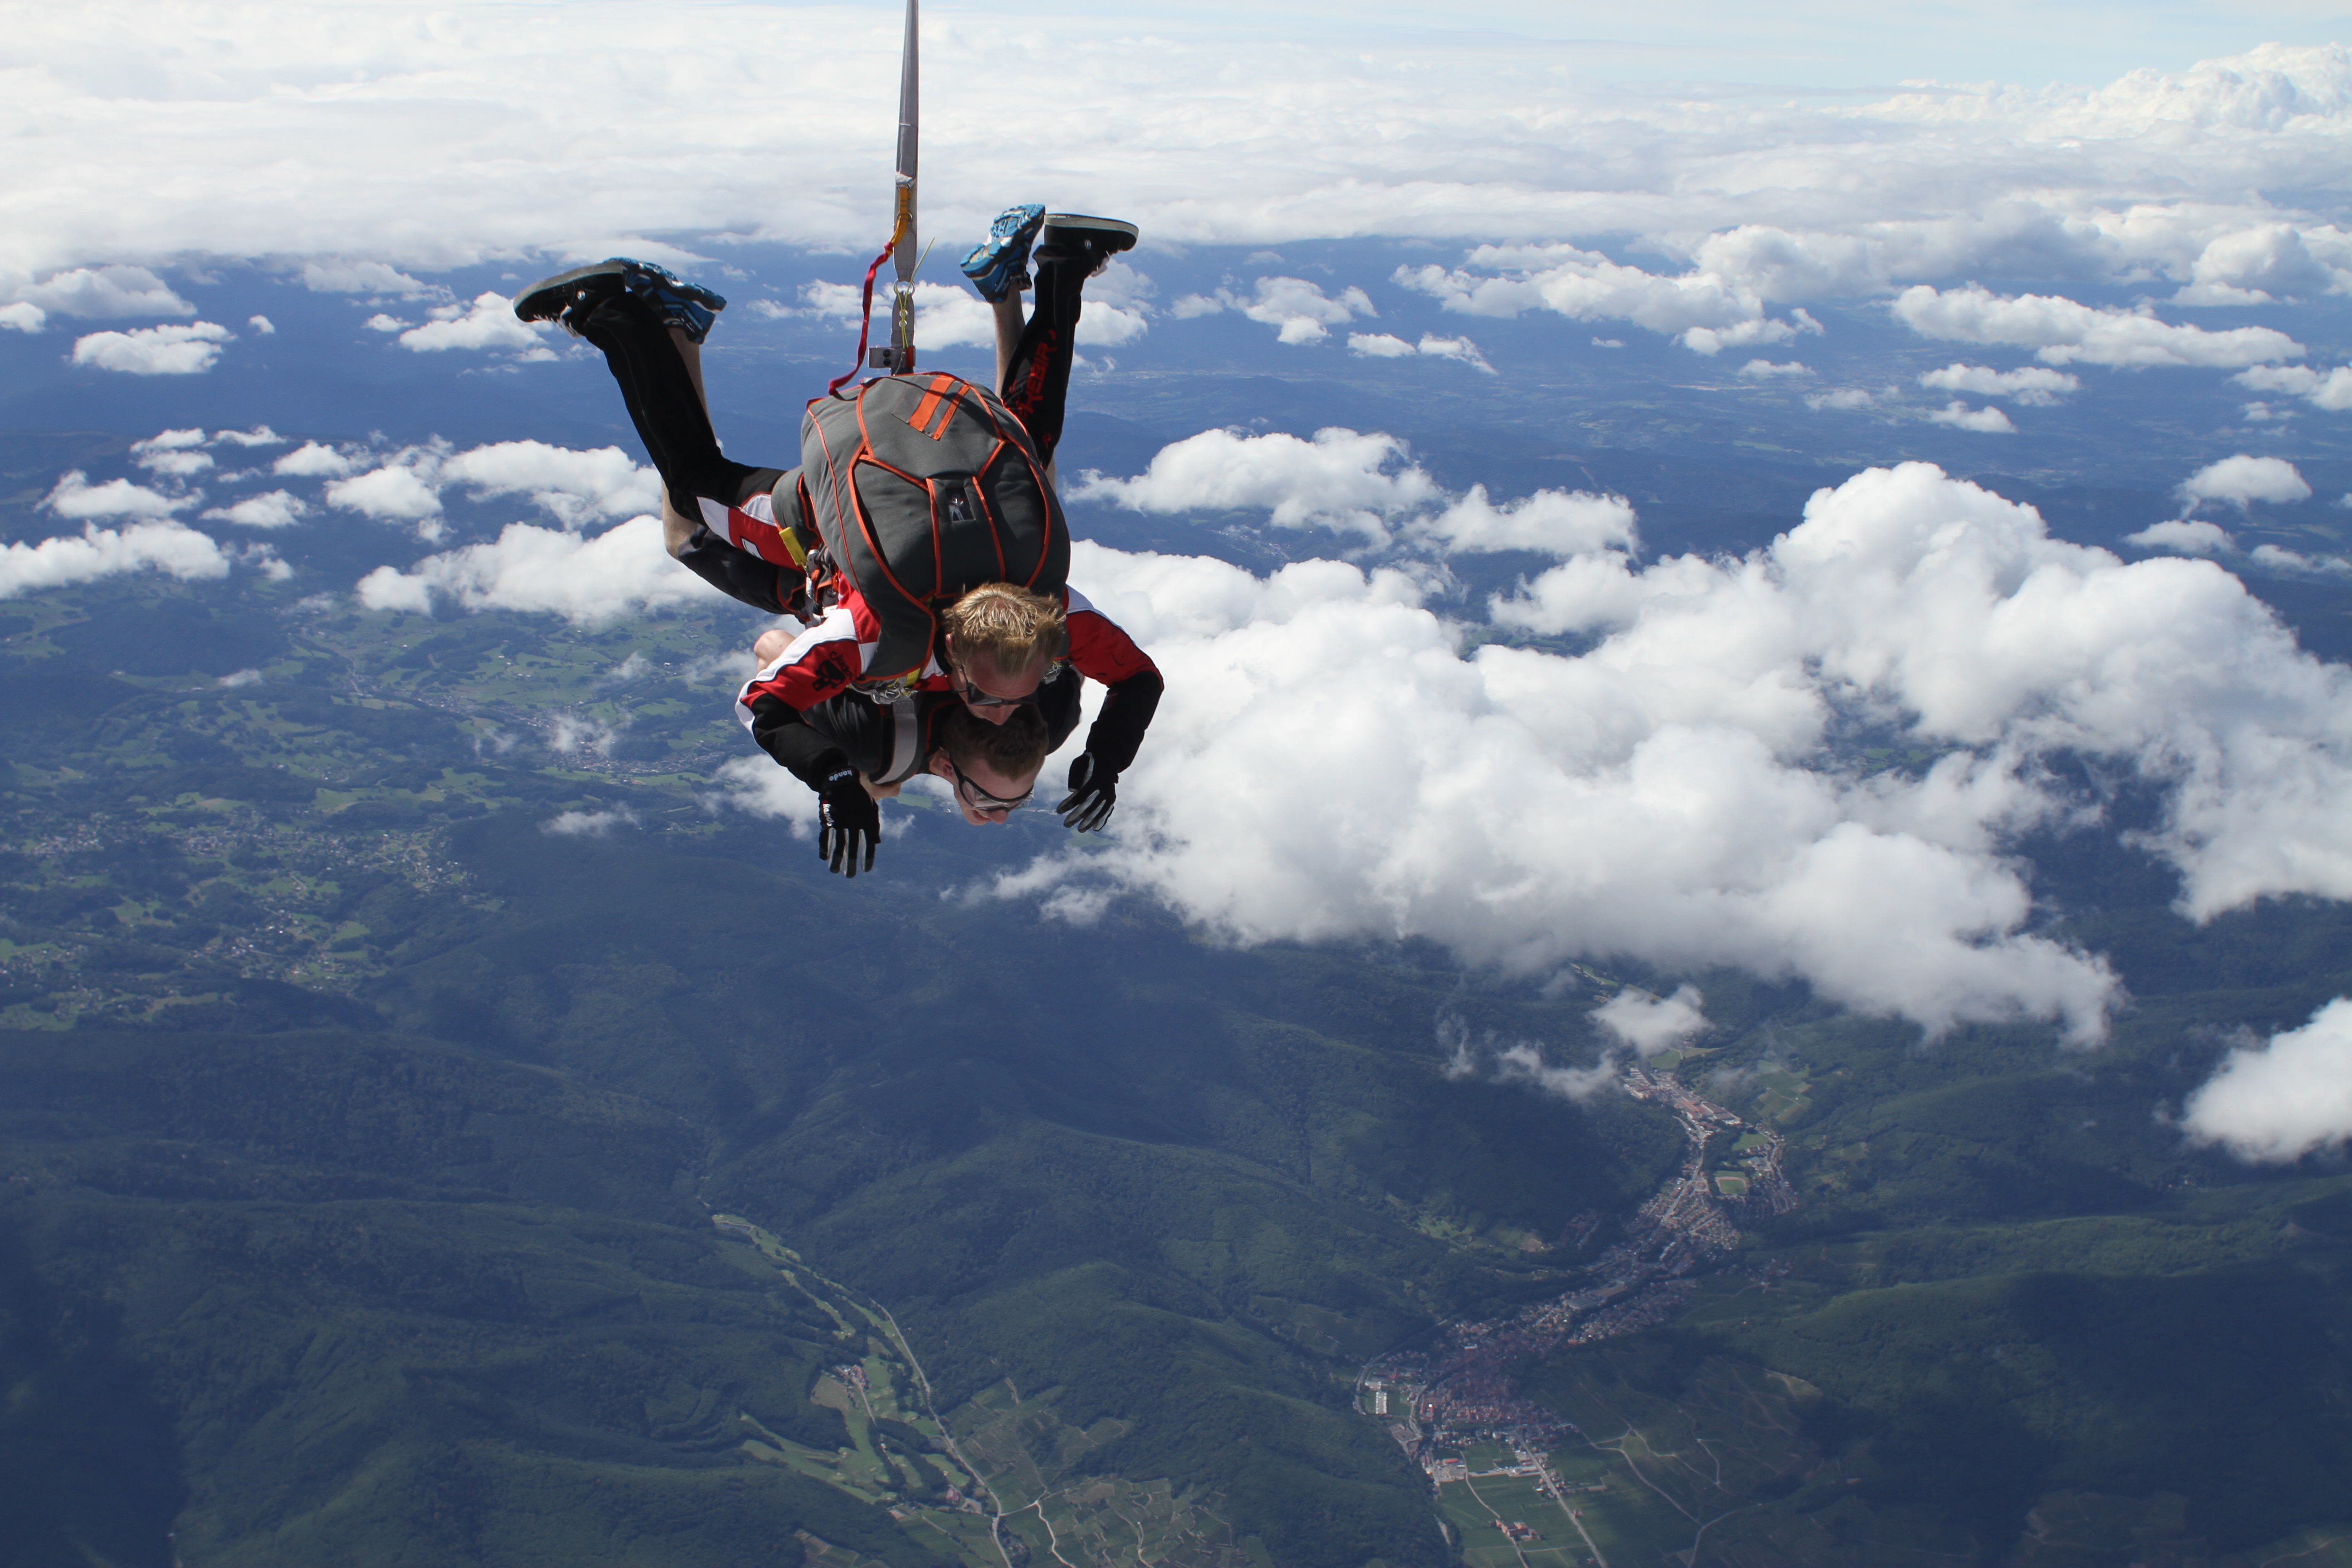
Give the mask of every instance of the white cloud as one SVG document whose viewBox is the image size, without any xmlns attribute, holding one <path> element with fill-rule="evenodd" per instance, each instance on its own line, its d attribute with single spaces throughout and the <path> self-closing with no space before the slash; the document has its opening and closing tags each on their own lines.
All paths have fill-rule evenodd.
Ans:
<svg viewBox="0 0 2352 1568">
<path fill-rule="evenodd" d="M 1472 340 L 1465 336 L 1446 337 L 1426 332 L 1417 343 L 1386 333 L 1350 333 L 1348 342 L 1351 353 L 1362 357 L 1397 358 L 1419 355 L 1456 360 L 1490 375 L 1498 374 Z"/>
<path fill-rule="evenodd" d="M 528 351 L 541 347 L 541 326 L 522 322 L 513 315 L 510 299 L 487 290 L 468 304 L 451 304 L 433 308 L 425 323 L 402 332 L 397 341 L 404 347 L 417 352 L 515 350 Z"/>
<path fill-rule="evenodd" d="M 1428 938 L 1466 963 L 1542 975 L 1584 955 L 1622 954 L 1670 971 L 1727 965 L 1806 980 L 1825 1000 L 1940 1029 L 1963 1021 L 2047 1017 L 2088 1041 L 2121 993 L 2105 962 L 2042 936 L 2012 847 L 2031 829 L 2113 832 L 2042 759 L 2077 753 L 2136 773 L 2161 805 L 2156 824 L 2133 841 L 2179 870 L 2181 912 L 2199 921 L 2266 895 L 2352 896 L 2352 668 L 2314 660 L 2241 582 L 2209 561 L 2132 561 L 2052 538 L 2036 513 L 1920 463 L 1866 472 L 1814 496 L 1801 524 L 1744 559 L 1634 562 L 1621 550 L 1574 556 L 1490 606 L 1497 625 L 1591 644 L 1575 657 L 1486 641 L 1470 651 L 1407 573 L 1305 561 L 1263 579 L 1218 562 L 1078 547 L 1071 576 L 1155 655 L 1170 681 L 1151 742 L 1122 784 L 1122 816 L 1103 847 L 1051 856 L 1003 887 L 1023 896 L 1124 889 L 1238 941 Z M 1823 748 L 1852 724 L 1888 728 L 1943 757 L 1920 771 L 1850 773 Z"/>
<path fill-rule="evenodd" d="M 1569 245 L 1485 246 L 1472 249 L 1463 267 L 1450 269 L 1432 264 L 1397 268 L 1391 281 L 1438 299 L 1444 310 L 1511 319 L 1531 309 L 1548 309 L 1579 321 L 1621 320 L 1679 339 L 1685 347 L 1709 356 L 1724 349 L 1783 342 L 1803 331 L 1819 331 L 1818 324 L 1801 310 L 1786 320 L 1770 319 L 1755 289 L 1713 272 L 1699 269 L 1672 277 L 1654 274 Z"/>
<path fill-rule="evenodd" d="M 121 517 L 166 519 L 201 499 L 195 496 L 170 496 L 120 478 L 96 486 L 89 485 L 84 470 L 71 470 L 62 476 L 42 504 L 60 516 L 76 521 Z"/>
<path fill-rule="evenodd" d="M 1423 468 L 1411 463 L 1403 443 L 1390 436 L 1328 427 L 1307 440 L 1286 434 L 1250 436 L 1228 429 L 1204 431 L 1156 453 L 1145 474 L 1119 479 L 1087 470 L 1068 492 L 1073 500 L 1106 500 L 1136 510 L 1159 513 L 1265 508 L 1276 527 L 1318 526 L 1386 538 L 1385 519 L 1415 510 L 1439 498 L 1440 489 Z"/>
<path fill-rule="evenodd" d="M 107 318 L 196 314 L 196 307 L 180 297 L 145 268 L 128 266 L 73 268 L 17 290 L 17 299 L 48 312 L 88 318 Z"/>
<path fill-rule="evenodd" d="M 2025 405 L 2048 405 L 2080 390 L 2080 379 L 2073 374 L 2035 365 L 2005 372 L 1986 367 L 1956 363 L 1945 368 L 1922 374 L 1916 380 L 1925 388 L 1987 396 L 2003 396 Z"/>
<path fill-rule="evenodd" d="M 376 520 L 417 521 L 437 517 L 442 510 L 436 487 L 419 469 L 429 472 L 436 466 L 431 453 L 410 447 L 379 468 L 327 485 L 324 497 L 331 505 L 359 511 Z M 281 461 L 279 472 L 297 472 L 285 467 Z"/>
<path fill-rule="evenodd" d="M 1805 400 L 1808 407 L 1813 409 L 1853 410 L 1869 407 L 1878 401 L 1879 395 L 1868 389 L 1857 388 L 1842 388 L 1822 394 L 1808 395 Z"/>
<path fill-rule="evenodd" d="M 266 678 L 260 669 L 247 668 L 218 678 L 218 685 L 226 689 L 236 689 L 259 683 Z"/>
<path fill-rule="evenodd" d="M 1418 352 L 1414 343 L 1388 333 L 1351 333 L 1348 341 L 1351 353 L 1363 357 L 1394 358 L 1412 356 Z"/>
<path fill-rule="evenodd" d="M 2316 1151 L 2352 1142 L 2352 1000 L 2339 997 L 2323 1005 L 2299 1028 L 2278 1032 L 2258 1048 L 2250 1044 L 2231 1050 L 2211 1078 L 2187 1100 L 2182 1124 L 2195 1142 L 2225 1144 L 2239 1159 L 2254 1163 L 2289 1163 Z"/>
<path fill-rule="evenodd" d="M 202 514 L 204 518 L 251 528 L 276 529 L 291 526 L 308 513 L 310 508 L 306 502 L 281 489 L 252 496 L 226 508 L 210 510 Z"/>
<path fill-rule="evenodd" d="M 1249 320 L 1276 328 L 1278 342 L 1300 347 L 1327 340 L 1330 326 L 1347 324 L 1359 316 L 1376 317 L 1378 312 L 1361 288 L 1350 285 L 1335 296 L 1327 295 L 1320 284 L 1291 276 L 1257 278 L 1250 294 L 1243 296 L 1223 287 L 1211 295 L 1192 295 L 1177 300 L 1171 310 L 1179 319 L 1192 319 L 1229 310 L 1237 311 Z"/>
<path fill-rule="evenodd" d="M 2274 458 L 2241 455 L 2222 459 L 2200 468 L 2179 486 L 2179 494 L 2193 505 L 2207 501 L 2225 502 L 2244 510 L 2255 500 L 2280 503 L 2306 500 L 2314 492 L 2292 463 Z"/>
<path fill-rule="evenodd" d="M 2028 294 L 2003 298 L 1974 284 L 1943 292 L 1925 284 L 1906 289 L 1894 302 L 1895 314 L 1916 332 L 1935 339 L 2032 348 L 2047 363 L 2084 363 L 2130 368 L 2193 366 L 2237 368 L 2303 354 L 2303 347 L 2283 332 L 2264 327 L 2242 327 L 2218 332 L 2160 321 L 2149 311 L 2094 308 L 2063 297 Z"/>
<path fill-rule="evenodd" d="M 207 372 L 217 360 L 221 344 L 234 336 L 217 324 L 201 321 L 188 325 L 169 325 L 89 334 L 76 340 L 71 352 L 72 363 L 139 375 L 191 374 Z"/>
<path fill-rule="evenodd" d="M 248 326 L 258 334 L 265 335 L 274 334 L 277 329 L 272 321 L 265 315 L 256 314 L 248 318 Z"/>
<path fill-rule="evenodd" d="M 306 262 L 301 272 L 304 287 L 314 291 L 364 293 L 376 296 L 395 295 L 409 298 L 425 297 L 440 291 L 382 261 L 350 261 L 329 258 Z"/>
<path fill-rule="evenodd" d="M 603 837 L 617 826 L 636 826 L 637 820 L 633 812 L 625 806 L 593 812 L 568 810 L 541 825 L 542 833 L 558 836 Z"/>
<path fill-rule="evenodd" d="M 2254 193 L 2321 190 L 2342 160 L 2344 49 L 2273 45 L 2172 72 L 2138 71 L 2102 88 L 1924 85 L 1883 97 L 1758 95 L 1753 69 L 1851 82 L 1851 49 L 1792 47 L 1782 17 L 1721 71 L 1677 53 L 1667 81 L 1636 82 L 1617 68 L 1562 74 L 1544 21 L 1516 16 L 1437 48 L 1376 16 L 1304 21 L 1283 12 L 1055 16 L 1051 26 L 939 29 L 926 60 L 940 81 L 1055 80 L 1056 90 L 1009 105 L 982 94 L 941 96 L 931 107 L 939 233 L 953 245 L 982 233 L 992 211 L 962 196 L 1044 146 L 1087 149 L 1055 164 L 1071 201 L 1135 217 L 1154 241 L 1262 245 L 1370 234 L 1635 243 L 1763 303 L 1867 295 L 1901 282 L 2027 276 L 2148 279 L 2277 298 L 2342 287 L 2343 237 Z M 29 16 L 14 36 L 16 58 L 37 61 L 43 122 L 71 126 L 14 198 L 0 272 L 11 283 L 101 263 L 196 255 L 281 258 L 315 288 L 422 293 L 416 272 L 551 248 L 554 261 L 667 248 L 643 236 L 744 232 L 867 251 L 887 226 L 887 186 L 869 182 L 871 132 L 834 103 L 887 100 L 897 68 L 896 17 L 740 3 L 709 5 L 694 37 L 662 33 L 635 4 L 588 9 L 551 32 L 530 12 L 455 4 L 424 28 L 404 9 L 289 5 L 219 13 L 102 4 Z M 742 58 L 794 62 L 784 79 L 709 69 L 700 37 L 726 37 Z M 624 109 L 577 84 L 608 77 L 637 83 Z M 254 148 L 301 148 L 256 186 Z M 203 114 L 189 113 L 187 61 L 203 59 Z M 2147 42 L 2151 56 L 2191 58 L 2184 34 Z M 642 156 L 646 134 L 665 151 L 657 169 Z M 103 35 L 104 67 L 82 65 Z"/>
<path fill-rule="evenodd" d="M 481 495 L 524 493 L 569 529 L 589 522 L 660 511 L 660 480 L 653 468 L 637 467 L 620 448 L 572 449 L 530 440 L 495 443 L 459 453 L 439 465 L 438 482 L 466 484 Z"/>
<path fill-rule="evenodd" d="M 1954 399 L 1944 409 L 1930 412 L 1925 416 L 1931 422 L 1977 433 L 2014 434 L 2016 428 L 2004 411 L 1990 405 L 1979 409 L 1971 409 L 1961 400 Z"/>
<path fill-rule="evenodd" d="M 1796 376 L 1809 376 L 1813 374 L 1810 367 L 1799 362 L 1771 362 L 1760 359 L 1751 359 L 1738 372 L 1741 376 L 1759 380 Z"/>
<path fill-rule="evenodd" d="M 1637 537 L 1633 509 L 1623 496 L 1543 490 L 1497 507 L 1492 503 L 1484 486 L 1477 486 L 1433 517 L 1413 524 L 1411 531 L 1459 552 L 1533 551 L 1562 557 L 1633 547 Z"/>
<path fill-rule="evenodd" d="M 155 570 L 182 580 L 225 577 L 230 560 L 209 537 L 175 521 L 130 523 L 118 531 L 86 524 L 82 535 L 55 537 L 34 543 L 12 542 L 0 551 L 0 598 L 143 570 Z"/>
<path fill-rule="evenodd" d="M 2352 408 L 2352 366 L 2335 366 L 2324 374 L 2305 366 L 2256 366 L 2240 373 L 2232 379 L 2252 390 L 2285 393 L 2305 399 L 2322 410 L 2337 413 Z"/>
<path fill-rule="evenodd" d="M 353 457 L 346 452 L 311 440 L 297 449 L 276 459 L 272 466 L 272 472 L 281 477 L 339 477 L 352 473 L 359 466 Z"/>
<path fill-rule="evenodd" d="M 2206 521 L 2173 520 L 2155 523 L 2123 538 L 2123 543 L 2150 550 L 2167 550 L 2185 554 L 2208 555 L 2225 553 L 2234 549 L 2231 535 L 2217 525 Z"/>
<path fill-rule="evenodd" d="M 494 608 L 558 615 L 575 624 L 596 625 L 704 597 L 709 588 L 668 556 L 658 521 L 648 517 L 628 521 L 592 537 L 519 522 L 509 524 L 496 541 L 427 557 L 404 573 L 388 565 L 377 568 L 356 585 L 359 600 L 369 609 L 426 612 L 439 597 L 469 610 Z"/>
<path fill-rule="evenodd" d="M 382 311 L 366 318 L 362 324 L 364 329 L 384 333 L 401 332 L 409 329 L 415 324 L 402 319 Z"/>
<path fill-rule="evenodd" d="M 1703 997 L 1695 986 L 1685 983 L 1671 997 L 1663 998 L 1634 987 L 1625 987 L 1595 1010 L 1590 1015 L 1606 1030 L 1645 1058 L 1681 1045 L 1710 1026 L 1702 1011 Z"/>
<path fill-rule="evenodd" d="M 2340 557 L 2310 555 L 2266 543 L 2257 546 L 2247 557 L 2249 563 L 2257 568 L 2285 574 L 2340 578 L 2352 574 L 2352 563 Z"/>
<path fill-rule="evenodd" d="M 0 306 L 0 327 L 30 333 L 39 331 L 46 322 L 47 313 L 36 305 L 19 301 Z"/>
<path fill-rule="evenodd" d="M 212 441 L 215 445 L 225 442 L 247 448 L 284 444 L 285 438 L 263 424 L 248 431 L 219 430 L 213 435 Z"/>
</svg>

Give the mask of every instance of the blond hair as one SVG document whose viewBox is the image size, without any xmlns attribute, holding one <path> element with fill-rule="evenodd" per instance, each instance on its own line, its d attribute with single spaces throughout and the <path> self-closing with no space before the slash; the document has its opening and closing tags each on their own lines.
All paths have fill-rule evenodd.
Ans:
<svg viewBox="0 0 2352 1568">
<path fill-rule="evenodd" d="M 972 763 L 982 762 L 1002 776 L 1013 779 L 1027 778 L 1040 771 L 1051 748 L 1045 723 L 1034 708 L 1016 708 L 1001 725 L 979 719 L 958 701 L 942 714 L 939 743 L 956 765 L 969 771 Z"/>
<path fill-rule="evenodd" d="M 1017 677 L 1065 657 L 1068 644 L 1064 609 L 1057 600 L 1035 594 L 1007 583 L 983 584 L 969 591 L 941 612 L 941 621 L 961 658 L 984 655 L 1004 676 Z"/>
</svg>

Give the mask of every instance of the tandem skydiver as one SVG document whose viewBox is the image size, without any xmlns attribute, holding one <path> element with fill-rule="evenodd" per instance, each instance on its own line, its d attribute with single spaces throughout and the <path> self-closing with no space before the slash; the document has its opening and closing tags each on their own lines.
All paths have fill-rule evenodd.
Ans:
<svg viewBox="0 0 2352 1568">
<path fill-rule="evenodd" d="M 1056 810 L 1077 831 L 1099 829 L 1112 814 L 1118 777 L 1131 763 L 1163 689 L 1157 668 L 1126 634 L 1062 582 L 1039 582 L 1036 593 L 1005 582 L 977 584 L 938 611 L 926 651 L 901 679 L 879 683 L 869 668 L 887 628 L 852 573 L 824 571 L 830 605 L 810 603 L 811 549 L 822 540 L 803 472 L 736 463 L 720 453 L 701 386 L 700 347 L 725 300 L 649 264 L 614 258 L 541 281 L 518 294 L 513 309 L 524 321 L 557 321 L 604 353 L 640 438 L 663 481 L 665 540 L 671 554 L 723 593 L 772 615 L 792 615 L 808 628 L 767 657 L 739 695 L 737 711 L 763 749 L 820 795 L 819 854 L 837 874 L 871 868 L 879 836 L 879 810 L 844 749 L 804 718 L 814 707 L 848 692 L 899 698 L 911 692 L 951 692 L 975 718 L 999 724 L 1074 668 L 1110 689 Z M 962 268 L 996 312 L 1002 407 L 1019 422 L 1024 462 L 1047 474 L 1059 440 L 1085 280 L 1135 242 L 1133 226 L 1029 206 L 1008 209 Z M 922 403 L 913 422 L 937 441 L 954 416 L 954 407 L 932 420 Z M 1036 309 L 1024 316 L 1020 300 L 1034 260 Z"/>
</svg>

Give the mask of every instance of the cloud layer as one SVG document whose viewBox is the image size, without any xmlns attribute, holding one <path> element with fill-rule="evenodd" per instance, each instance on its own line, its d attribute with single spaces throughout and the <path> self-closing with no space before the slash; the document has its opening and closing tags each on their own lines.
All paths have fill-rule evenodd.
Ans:
<svg viewBox="0 0 2352 1568">
<path fill-rule="evenodd" d="M 1263 580 L 1220 563 L 1080 547 L 1072 577 L 1145 643 L 1170 674 L 1169 694 L 1108 850 L 1040 862 L 1002 889 L 1082 913 L 1087 887 L 1134 889 L 1239 940 L 1425 937 L 1473 963 L 1544 974 L 1583 954 L 1626 954 L 1669 968 L 1727 964 L 1805 979 L 1835 1001 L 1941 1029 L 1963 1021 L 2045 1017 L 2089 1041 L 2120 993 L 2105 961 L 2032 931 L 2033 899 L 2007 854 L 2022 831 L 2098 831 L 2097 806 L 2056 784 L 2048 758 L 2086 754 L 2137 772 L 2167 803 L 2143 847 L 2179 869 L 2183 911 L 2200 919 L 2272 892 L 2352 893 L 2352 680 L 2308 656 L 2234 577 L 2207 561 L 2138 561 L 2051 539 L 2037 513 L 1920 463 L 1869 471 L 1813 498 L 1801 524 L 1740 560 L 1670 559 L 1642 567 L 1627 552 L 1633 518 L 1606 497 L 1543 502 L 1581 512 L 1587 532 L 1563 536 L 1560 563 L 1489 606 L 1498 626 L 1589 645 L 1576 655 L 1487 642 L 1471 651 L 1423 577 L 1399 569 L 1303 562 Z M 1888 734 L 1941 758 L 1917 772 L 1865 773 L 1841 760 L 1843 736 Z M 1173 498 L 1174 459 L 1118 493 Z M 1216 472 L 1265 475 L 1221 435 Z M 1375 440 L 1350 435 L 1320 452 L 1270 448 L 1303 463 Z"/>
</svg>

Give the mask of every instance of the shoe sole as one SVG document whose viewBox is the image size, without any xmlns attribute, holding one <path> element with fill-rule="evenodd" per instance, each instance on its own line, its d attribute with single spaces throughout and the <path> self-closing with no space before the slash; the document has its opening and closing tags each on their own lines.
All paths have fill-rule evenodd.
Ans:
<svg viewBox="0 0 2352 1568">
<path fill-rule="evenodd" d="M 1118 220 L 1076 214 L 1047 214 L 1038 234 L 1038 243 L 1044 245 L 1058 230 L 1076 237 L 1109 243 L 1109 248 L 1116 252 L 1131 247 L 1139 237 L 1136 225 Z"/>
<path fill-rule="evenodd" d="M 517 294 L 512 309 L 517 318 L 526 322 L 554 320 L 572 303 L 569 296 L 573 286 L 591 278 L 620 275 L 627 270 L 627 262 L 614 258 L 578 268 L 541 280 Z"/>
</svg>

